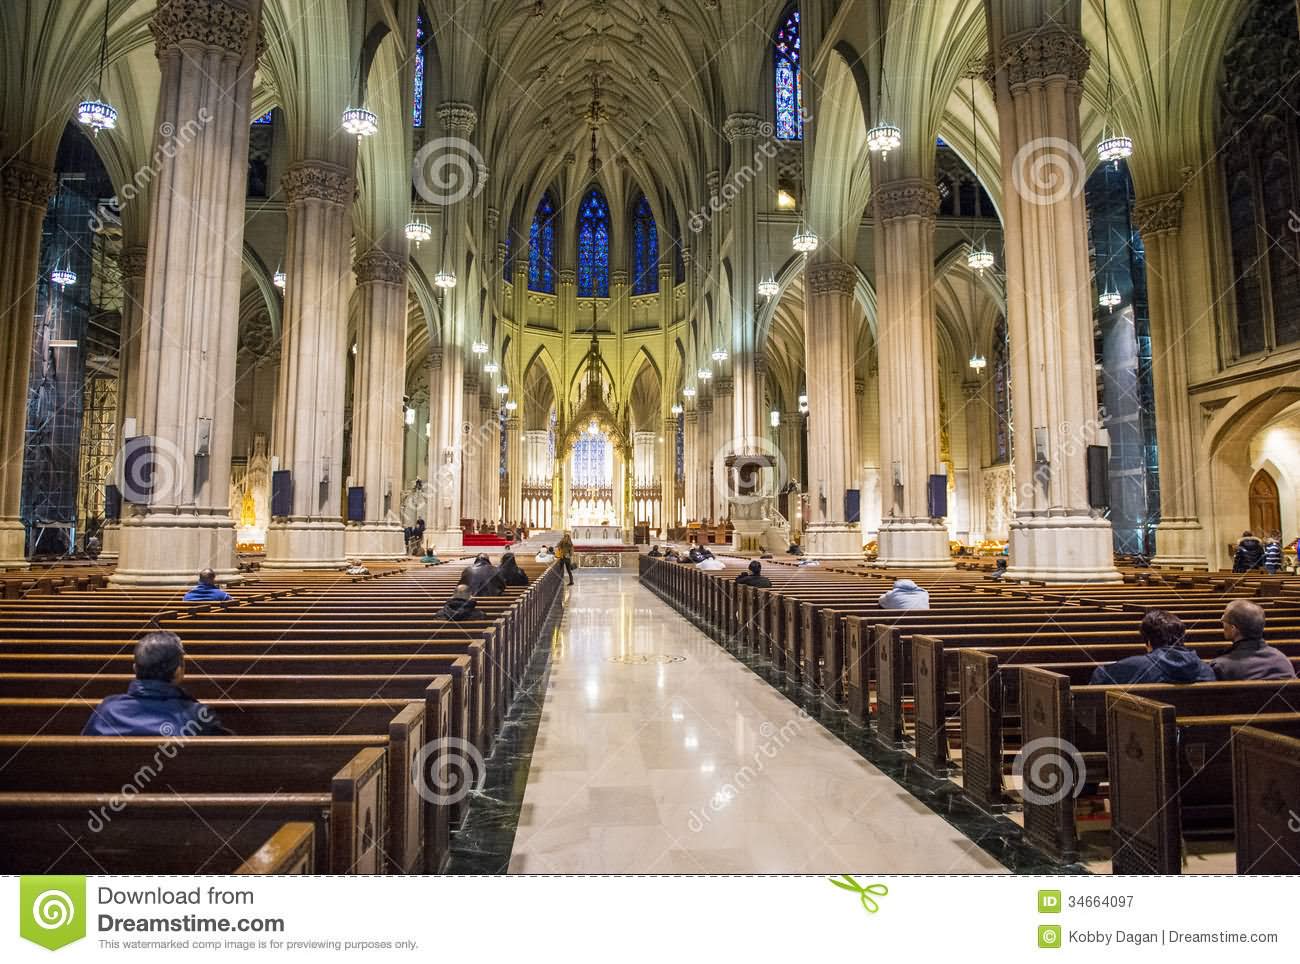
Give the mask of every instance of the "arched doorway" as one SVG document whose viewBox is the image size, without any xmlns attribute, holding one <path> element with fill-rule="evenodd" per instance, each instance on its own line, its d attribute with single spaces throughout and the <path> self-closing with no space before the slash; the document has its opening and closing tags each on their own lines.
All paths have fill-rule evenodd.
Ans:
<svg viewBox="0 0 1300 964">
<path fill-rule="evenodd" d="M 1280 498 L 1277 484 L 1267 471 L 1261 469 L 1251 481 L 1249 492 L 1249 514 L 1251 531 L 1261 536 L 1266 536 L 1270 533 L 1281 530 Z"/>
</svg>

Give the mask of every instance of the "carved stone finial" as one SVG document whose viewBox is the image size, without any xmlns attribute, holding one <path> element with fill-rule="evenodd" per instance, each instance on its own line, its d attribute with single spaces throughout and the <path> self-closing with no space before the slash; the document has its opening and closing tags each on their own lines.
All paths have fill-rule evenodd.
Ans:
<svg viewBox="0 0 1300 964">
<path fill-rule="evenodd" d="M 281 183 L 289 203 L 310 199 L 326 201 L 337 204 L 346 204 L 354 193 L 354 184 L 350 175 L 344 168 L 322 162 L 303 161 L 290 167 L 282 174 Z"/>
<path fill-rule="evenodd" d="M 907 179 L 886 184 L 876 189 L 872 197 L 877 216 L 882 223 L 909 217 L 932 220 L 936 218 L 940 200 L 939 193 L 932 183 L 918 179 Z"/>
</svg>

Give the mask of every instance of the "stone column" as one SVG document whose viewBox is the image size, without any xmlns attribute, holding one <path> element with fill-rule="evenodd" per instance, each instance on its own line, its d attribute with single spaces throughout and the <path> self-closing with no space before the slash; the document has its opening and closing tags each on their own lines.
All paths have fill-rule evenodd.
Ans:
<svg viewBox="0 0 1300 964">
<path fill-rule="evenodd" d="M 524 463 L 522 421 L 518 415 L 510 414 L 506 420 L 507 444 L 507 472 L 509 491 L 506 514 L 508 518 L 514 521 L 522 521 L 524 517 L 522 501 L 522 489 L 525 476 Z"/>
<path fill-rule="evenodd" d="M 152 488 L 147 502 L 124 506 L 119 564 L 111 580 L 122 586 L 181 586 L 192 582 L 197 571 L 212 567 L 225 582 L 239 581 L 229 497 L 246 170 L 252 80 L 256 65 L 260 7 L 258 0 L 163 0 L 151 21 L 161 76 L 154 155 L 159 159 L 153 183 L 138 364 L 137 433 L 152 439 Z M 135 471 L 128 484 L 146 480 Z"/>
<path fill-rule="evenodd" d="M 699 468 L 697 456 L 699 437 L 699 415 L 696 409 L 690 408 L 683 415 L 684 446 L 683 457 L 684 477 L 684 510 L 688 521 L 700 518 L 698 510 L 698 490 Z"/>
<path fill-rule="evenodd" d="M 731 146 L 730 184 L 735 190 L 734 197 L 728 200 L 727 211 L 731 221 L 731 255 L 732 281 L 729 328 L 730 372 L 734 388 L 731 398 L 730 424 L 725 429 L 736 453 L 754 454 L 767 452 L 764 413 L 762 409 L 762 380 L 757 368 L 757 327 L 754 310 L 757 284 L 756 233 L 757 185 L 763 182 L 752 175 L 758 163 L 758 138 L 763 134 L 771 135 L 771 124 L 765 124 L 757 114 L 743 112 L 730 114 L 722 129 Z"/>
<path fill-rule="evenodd" d="M 1023 18 L 1044 11 L 1017 9 L 1016 32 L 1004 36 L 1005 25 L 995 16 L 989 23 L 997 67 L 993 79 L 998 110 L 1004 205 L 1008 320 L 1013 386 L 1014 456 L 1017 508 L 1010 530 L 1010 577 L 1050 581 L 1119 582 L 1113 561 L 1111 524 L 1087 505 L 1086 447 L 1102 438 L 1095 389 L 1092 294 L 1080 143 L 1079 106 L 1089 55 L 1077 25 L 1029 24 Z M 1041 180 L 1043 170 L 1060 174 L 1048 183 Z"/>
<path fill-rule="evenodd" d="M 0 249 L 6 253 L 0 261 L 0 323 L 3 327 L 3 383 L 0 396 L 0 569 L 26 567 L 25 528 L 20 518 L 28 385 L 30 371 L 42 226 L 49 199 L 57 186 L 52 170 L 9 158 L 0 168 Z"/>
<path fill-rule="evenodd" d="M 676 416 L 670 414 L 663 419 L 662 438 L 660 448 L 661 518 L 661 537 L 666 538 L 669 530 L 677 525 L 676 486 L 676 440 L 678 421 Z"/>
<path fill-rule="evenodd" d="M 143 318 L 144 285 L 147 262 L 147 246 L 135 245 L 123 249 L 119 256 L 123 292 L 118 370 L 117 410 L 114 425 L 114 447 L 120 452 L 126 436 L 125 427 L 128 419 L 134 426 L 137 415 L 140 377 L 138 372 L 140 343 Z M 119 523 L 111 522 L 104 525 L 100 562 L 115 563 L 120 555 L 121 532 Z"/>
<path fill-rule="evenodd" d="M 484 518 L 481 496 L 481 459 L 485 436 L 481 416 L 479 396 L 479 375 L 476 369 L 476 360 L 472 355 L 467 360 L 462 386 L 463 390 L 462 404 L 465 421 L 469 428 L 462 445 L 463 474 L 462 479 L 462 515 L 480 522 Z"/>
<path fill-rule="evenodd" d="M 463 351 L 458 345 L 430 348 L 431 418 L 431 444 L 429 454 L 429 504 L 427 520 L 432 544 L 438 549 L 459 549 L 462 545 L 460 522 L 460 415 L 463 404 Z"/>
<path fill-rule="evenodd" d="M 696 485 L 696 507 L 699 520 L 712 520 L 714 516 L 713 479 L 713 466 L 715 447 L 715 408 L 713 398 L 709 395 L 701 393 L 697 398 L 697 413 L 698 419 L 696 449 L 697 468 Z"/>
<path fill-rule="evenodd" d="M 1161 519 L 1156 531 L 1157 553 L 1153 561 L 1160 565 L 1207 566 L 1203 531 L 1199 518 L 1195 487 L 1195 444 L 1189 408 L 1186 350 L 1187 330 L 1185 323 L 1180 248 L 1183 198 L 1179 192 L 1144 199 L 1136 205 L 1135 218 L 1146 253 L 1157 439 L 1159 443 Z"/>
<path fill-rule="evenodd" d="M 861 526 L 845 521 L 845 491 L 857 488 L 857 439 L 853 365 L 859 314 L 854 298 L 858 272 L 852 265 L 831 261 L 810 263 L 805 271 L 808 299 L 805 322 L 807 388 L 809 395 L 809 472 L 810 518 L 806 520 L 804 549 L 809 555 L 825 558 L 862 556 Z"/>
<path fill-rule="evenodd" d="M 984 400 L 984 384 L 979 381 L 968 381 L 962 384 L 966 432 L 966 442 L 970 500 L 969 543 L 974 544 L 985 539 L 985 502 L 983 488 L 983 467 L 987 457 L 986 450 L 989 433 L 989 421 L 990 409 Z"/>
<path fill-rule="evenodd" d="M 933 295 L 934 230 L 939 198 L 933 183 L 919 179 L 903 179 L 879 186 L 874 194 L 878 299 L 878 347 L 882 514 L 879 532 L 879 562 L 885 566 L 939 568 L 952 566 L 944 520 L 931 518 L 928 505 L 929 476 L 944 472 L 940 459 L 940 416 Z"/>
<path fill-rule="evenodd" d="M 274 518 L 268 530 L 266 568 L 340 569 L 346 567 L 343 519 L 342 440 L 347 351 L 347 310 L 349 289 L 350 213 L 354 184 L 350 170 L 328 162 L 306 160 L 288 167 L 281 181 L 286 197 L 287 231 L 281 365 L 279 374 L 272 447 L 281 469 L 291 471 L 292 515 Z"/>
<path fill-rule="evenodd" d="M 353 484 L 365 489 L 365 521 L 346 524 L 345 547 L 348 558 L 398 559 L 406 556 L 399 505 L 402 487 L 402 460 L 405 429 L 403 405 L 406 344 L 407 283 L 405 257 L 375 248 L 358 258 L 354 266 L 359 307 L 353 401 L 352 466 Z"/>
</svg>

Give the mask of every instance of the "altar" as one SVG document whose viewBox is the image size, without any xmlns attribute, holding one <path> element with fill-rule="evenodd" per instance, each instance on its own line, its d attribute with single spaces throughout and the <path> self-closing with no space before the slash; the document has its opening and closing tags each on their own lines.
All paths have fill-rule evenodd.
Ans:
<svg viewBox="0 0 1300 964">
<path fill-rule="evenodd" d="M 630 539 L 621 527 L 609 525 L 574 525 L 571 530 L 571 537 L 575 545 L 623 545 L 630 544 Z"/>
</svg>

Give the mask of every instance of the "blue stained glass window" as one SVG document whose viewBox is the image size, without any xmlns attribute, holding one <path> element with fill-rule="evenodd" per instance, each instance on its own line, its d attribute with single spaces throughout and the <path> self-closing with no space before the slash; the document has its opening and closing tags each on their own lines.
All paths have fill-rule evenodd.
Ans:
<svg viewBox="0 0 1300 964">
<path fill-rule="evenodd" d="M 530 231 L 529 274 L 529 288 L 534 291 L 551 294 L 555 294 L 555 219 L 556 207 L 551 193 L 547 191 L 537 207 Z"/>
<path fill-rule="evenodd" d="M 424 115 L 425 71 L 425 56 L 424 47 L 426 35 L 422 13 L 417 13 L 416 30 L 416 45 L 414 65 L 413 98 L 413 125 L 418 128 L 423 127 Z"/>
<path fill-rule="evenodd" d="M 658 274 L 659 246 L 657 229 L 652 209 L 646 197 L 642 194 L 634 211 L 633 220 L 633 250 L 634 274 L 632 294 L 637 295 L 652 294 L 658 291 Z"/>
<path fill-rule="evenodd" d="M 577 283 L 579 297 L 609 297 L 610 218 L 608 205 L 599 188 L 593 187 L 585 197 L 579 211 L 577 225 L 577 248 L 578 260 Z"/>
<path fill-rule="evenodd" d="M 506 282 L 512 282 L 512 259 L 513 237 L 508 230 L 504 239 L 505 250 L 502 264 L 503 280 Z"/>
<path fill-rule="evenodd" d="M 273 118 L 273 111 L 268 111 L 263 115 L 253 120 L 252 125 L 268 125 L 272 124 Z"/>
<path fill-rule="evenodd" d="M 800 54 L 800 15 L 798 9 L 793 9 L 775 35 L 773 47 L 776 132 L 777 138 L 785 140 L 798 140 L 802 138 L 803 129 Z"/>
</svg>

